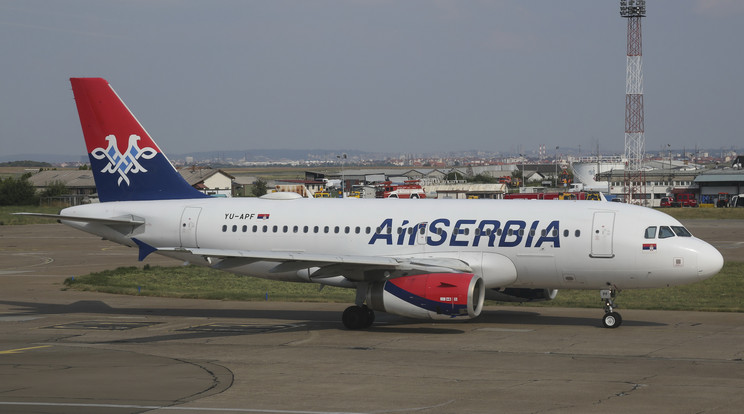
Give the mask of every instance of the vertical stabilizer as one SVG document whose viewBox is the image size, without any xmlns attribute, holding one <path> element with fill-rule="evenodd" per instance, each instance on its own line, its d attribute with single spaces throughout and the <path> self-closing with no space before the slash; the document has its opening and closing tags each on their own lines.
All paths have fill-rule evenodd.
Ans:
<svg viewBox="0 0 744 414">
<path fill-rule="evenodd" d="M 201 198 L 207 196 L 190 186 L 177 171 L 106 80 L 101 78 L 72 78 L 70 79 L 99 197 L 102 202 L 117 201 Z"/>
</svg>

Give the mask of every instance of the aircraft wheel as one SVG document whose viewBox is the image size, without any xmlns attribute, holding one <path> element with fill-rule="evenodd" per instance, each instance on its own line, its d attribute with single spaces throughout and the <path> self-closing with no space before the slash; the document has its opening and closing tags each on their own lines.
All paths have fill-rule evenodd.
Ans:
<svg viewBox="0 0 744 414">
<path fill-rule="evenodd" d="M 622 318 L 620 314 L 616 312 L 609 312 L 604 315 L 602 321 L 604 327 L 609 328 L 615 328 L 619 327 L 622 323 Z"/>
<path fill-rule="evenodd" d="M 358 306 L 351 306 L 346 309 L 343 313 L 342 318 L 343 323 L 346 328 L 352 330 L 359 329 L 367 327 L 369 322 L 369 318 L 368 309 Z"/>
<path fill-rule="evenodd" d="M 363 308 L 367 313 L 366 317 L 367 319 L 364 328 L 368 328 L 371 327 L 375 320 L 375 314 L 373 310 L 365 306 Z"/>
</svg>

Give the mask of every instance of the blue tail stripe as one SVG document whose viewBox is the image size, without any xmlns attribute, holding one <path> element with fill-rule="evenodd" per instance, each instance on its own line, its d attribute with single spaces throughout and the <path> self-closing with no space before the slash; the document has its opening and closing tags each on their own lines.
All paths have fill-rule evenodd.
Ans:
<svg viewBox="0 0 744 414">
<path fill-rule="evenodd" d="M 121 162 L 117 165 L 112 165 L 108 158 L 98 159 L 91 155 L 89 156 L 100 201 L 124 201 L 203 198 L 208 196 L 190 186 L 172 166 L 164 155 L 157 153 L 154 157 L 147 159 L 141 158 L 137 161 L 139 166 L 133 163 L 129 157 L 128 163 Z"/>
</svg>

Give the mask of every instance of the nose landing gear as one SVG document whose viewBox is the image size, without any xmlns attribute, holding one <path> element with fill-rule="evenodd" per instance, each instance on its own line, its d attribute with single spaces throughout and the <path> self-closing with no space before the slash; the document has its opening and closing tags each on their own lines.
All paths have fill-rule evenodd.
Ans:
<svg viewBox="0 0 744 414">
<path fill-rule="evenodd" d="M 614 287 L 611 289 L 605 289 L 600 291 L 601 298 L 604 302 L 604 307 L 605 313 L 602 319 L 603 326 L 607 328 L 615 328 L 619 327 L 622 323 L 622 318 L 619 313 L 614 311 L 614 299 L 619 291 Z"/>
</svg>

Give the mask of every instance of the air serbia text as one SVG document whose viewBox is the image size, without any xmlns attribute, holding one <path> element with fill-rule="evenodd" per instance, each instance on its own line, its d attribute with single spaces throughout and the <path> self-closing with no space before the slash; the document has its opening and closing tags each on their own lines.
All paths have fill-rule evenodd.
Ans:
<svg viewBox="0 0 744 414">
<path fill-rule="evenodd" d="M 461 219 L 452 224 L 450 220 L 445 218 L 440 218 L 429 222 L 411 223 L 406 219 L 394 230 L 393 218 L 386 218 L 380 225 L 370 239 L 369 244 L 380 242 L 390 245 L 405 245 L 424 244 L 432 246 L 439 246 L 444 245 L 464 247 L 469 246 L 475 247 L 487 244 L 488 247 L 514 247 L 522 245 L 526 247 L 543 247 L 548 243 L 556 248 L 560 248 L 560 226 L 557 220 L 551 221 L 546 225 L 540 227 L 540 221 L 534 221 L 528 226 L 528 222 L 521 220 L 509 220 L 502 223 L 498 220 L 485 220 Z"/>
</svg>

